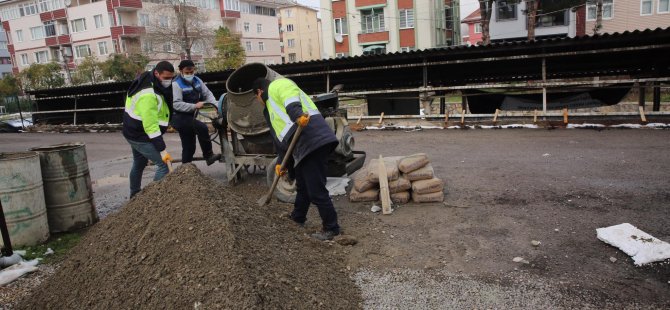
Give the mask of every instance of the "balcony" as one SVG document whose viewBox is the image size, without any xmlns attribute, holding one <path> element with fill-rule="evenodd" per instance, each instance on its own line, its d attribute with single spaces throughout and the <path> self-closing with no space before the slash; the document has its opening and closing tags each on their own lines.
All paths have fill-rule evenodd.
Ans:
<svg viewBox="0 0 670 310">
<path fill-rule="evenodd" d="M 7 45 L 8 49 L 8 52 L 11 54 L 15 54 L 15 49 L 13 44 L 9 44 Z"/>
<path fill-rule="evenodd" d="M 142 8 L 142 1 L 140 0 L 111 0 L 111 1 L 107 3 L 108 8 L 120 10 L 124 10 L 133 11 L 138 10 Z"/>
<path fill-rule="evenodd" d="M 358 35 L 358 39 L 359 43 L 381 42 L 388 42 L 389 40 L 389 32 L 387 31 L 378 31 L 380 32 L 359 33 Z"/>
<path fill-rule="evenodd" d="M 224 19 L 238 19 L 241 17 L 241 13 L 238 11 L 225 10 L 221 10 L 221 17 Z"/>
<path fill-rule="evenodd" d="M 70 44 L 72 43 L 71 38 L 69 34 L 65 34 L 67 35 L 62 35 L 49 37 L 45 38 L 45 44 L 50 47 Z"/>
<path fill-rule="evenodd" d="M 117 39 L 115 38 L 122 37 L 138 37 L 146 33 L 144 26 L 123 25 L 121 26 L 116 26 L 110 27 L 112 38 Z"/>
<path fill-rule="evenodd" d="M 51 21 L 54 20 L 67 19 L 67 13 L 65 8 L 61 9 L 40 13 L 40 20 L 43 22 Z"/>
</svg>

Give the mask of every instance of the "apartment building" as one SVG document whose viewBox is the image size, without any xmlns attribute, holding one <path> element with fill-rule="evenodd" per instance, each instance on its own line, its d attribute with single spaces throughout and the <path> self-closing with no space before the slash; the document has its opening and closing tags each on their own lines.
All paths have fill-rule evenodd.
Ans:
<svg viewBox="0 0 670 310">
<path fill-rule="evenodd" d="M 629 31 L 670 27 L 670 0 L 603 0 L 602 24 L 599 33 L 612 33 Z M 596 20 L 596 6 L 586 4 L 586 21 L 585 30 L 586 34 L 593 34 Z"/>
<path fill-rule="evenodd" d="M 481 12 L 479 8 L 478 8 L 462 20 L 462 24 L 464 24 L 467 28 L 467 33 L 462 34 L 462 43 L 466 45 L 476 45 L 482 41 L 482 37 Z"/>
<path fill-rule="evenodd" d="M 323 56 L 327 58 L 371 54 L 378 54 L 416 50 L 460 44 L 460 13 L 459 2 L 455 0 L 425 0 L 421 1 L 407 0 L 321 0 L 321 11 L 323 34 Z"/>
<path fill-rule="evenodd" d="M 491 19 L 489 25 L 490 41 L 521 40 L 528 38 L 528 23 L 526 11 L 526 1 L 516 3 L 504 1 L 497 1 L 493 3 Z M 535 37 L 538 39 L 549 37 L 574 37 L 577 35 L 578 23 L 577 12 L 569 9 L 552 12 L 544 12 L 540 11 L 536 19 L 535 28 Z"/>
<path fill-rule="evenodd" d="M 185 57 L 181 47 L 168 39 L 162 40 L 152 37 L 152 27 L 166 28 L 177 27 L 174 12 L 174 4 L 180 2 L 168 0 L 9 0 L 0 3 L 0 19 L 4 30 L 8 35 L 7 47 L 13 66 L 12 71 L 16 73 L 34 63 L 58 62 L 65 68 L 74 69 L 85 56 L 92 55 L 103 61 L 112 53 L 143 53 L 149 56 L 153 63 L 165 59 L 177 62 Z M 186 0 L 185 5 L 197 11 L 194 16 L 205 21 L 203 26 L 215 29 L 223 25 L 241 35 L 241 43 L 247 49 L 247 62 L 281 63 L 277 10 L 280 5 L 287 5 L 287 1 L 191 0 Z M 193 45 L 192 58 L 198 62 L 212 55 L 213 51 L 204 41 Z"/>
<path fill-rule="evenodd" d="M 286 63 L 303 61 L 316 60 L 321 58 L 321 32 L 319 20 L 317 16 L 318 10 L 313 8 L 301 5 L 292 5 L 280 8 L 279 13 L 281 49 L 282 49 L 282 62 Z"/>
<path fill-rule="evenodd" d="M 12 67 L 11 56 L 9 52 L 8 47 L 7 35 L 4 31 L 0 30 L 0 77 L 4 77 L 12 74 Z"/>
</svg>

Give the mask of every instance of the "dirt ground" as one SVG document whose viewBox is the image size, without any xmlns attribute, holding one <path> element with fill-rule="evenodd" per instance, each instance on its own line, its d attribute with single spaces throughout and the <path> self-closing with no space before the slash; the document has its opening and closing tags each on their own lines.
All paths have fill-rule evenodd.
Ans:
<svg viewBox="0 0 670 310">
<path fill-rule="evenodd" d="M 429 156 L 437 176 L 446 181 L 445 204 L 401 205 L 390 217 L 371 213 L 370 204 L 349 202 L 344 196 L 333 198 L 345 233 L 356 236 L 360 242 L 346 254 L 346 264 L 356 272 L 353 277 L 361 288 L 365 308 L 561 308 L 565 307 L 670 308 L 670 262 L 635 268 L 630 257 L 596 239 L 595 229 L 627 222 L 666 242 L 670 241 L 670 178 L 666 177 L 669 169 L 670 130 L 650 130 L 509 129 L 492 130 L 365 131 L 356 133 L 356 148 L 367 152 L 369 158 L 426 152 Z M 77 141 L 86 142 L 96 199 L 101 216 L 115 212 L 127 199 L 127 172 L 130 167 L 129 149 L 120 134 L 0 134 L 0 151 L 13 151 L 41 145 Z M 248 177 L 233 190 L 259 195 L 264 191 L 262 175 Z M 224 165 L 207 167 L 198 162 L 199 167 L 208 175 L 222 180 Z M 169 150 L 175 155 L 179 152 L 178 135 L 168 135 Z M 310 214 L 307 231 L 318 228 L 318 216 L 314 209 Z M 513 257 L 523 257 L 529 264 L 512 262 Z M 534 239 L 542 243 L 536 247 L 530 244 Z M 145 185 L 153 174 L 146 172 Z M 280 205 L 285 210 L 291 210 L 289 205 Z"/>
</svg>

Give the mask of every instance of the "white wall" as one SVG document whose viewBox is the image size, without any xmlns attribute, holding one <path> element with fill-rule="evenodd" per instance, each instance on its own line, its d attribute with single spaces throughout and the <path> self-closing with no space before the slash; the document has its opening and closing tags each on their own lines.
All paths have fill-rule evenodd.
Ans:
<svg viewBox="0 0 670 310">
<path fill-rule="evenodd" d="M 517 6 L 517 18 L 514 20 L 497 21 L 497 5 L 494 1 L 493 8 L 493 14 L 492 14 L 489 28 L 491 40 L 508 39 L 516 38 L 521 39 L 527 38 L 528 34 L 526 22 L 527 16 L 526 14 L 522 13 L 526 8 L 526 2 L 520 2 Z M 571 12 L 569 15 L 569 25 L 563 26 L 541 27 L 535 27 L 535 37 L 553 35 L 566 34 L 570 34 L 571 32 L 570 28 L 576 29 L 576 18 L 575 14 Z"/>
</svg>

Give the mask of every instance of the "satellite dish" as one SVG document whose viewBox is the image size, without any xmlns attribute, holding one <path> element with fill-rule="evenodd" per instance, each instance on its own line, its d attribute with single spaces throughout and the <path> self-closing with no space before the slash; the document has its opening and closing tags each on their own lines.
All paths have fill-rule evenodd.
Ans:
<svg viewBox="0 0 670 310">
<path fill-rule="evenodd" d="M 341 43 L 343 42 L 343 38 L 341 34 L 338 33 L 337 35 L 336 33 L 334 38 L 337 43 Z"/>
<path fill-rule="evenodd" d="M 71 0 L 64 0 L 64 5 L 68 7 L 71 5 Z"/>
</svg>

